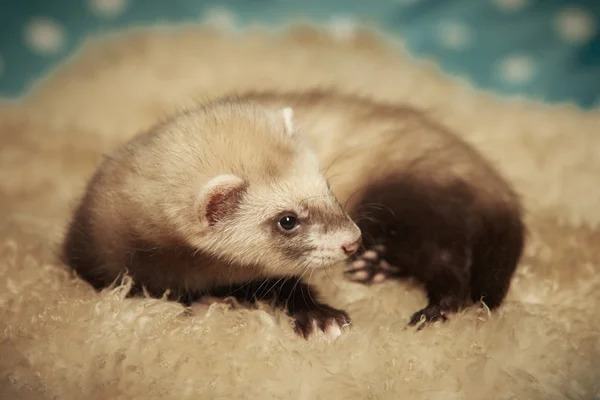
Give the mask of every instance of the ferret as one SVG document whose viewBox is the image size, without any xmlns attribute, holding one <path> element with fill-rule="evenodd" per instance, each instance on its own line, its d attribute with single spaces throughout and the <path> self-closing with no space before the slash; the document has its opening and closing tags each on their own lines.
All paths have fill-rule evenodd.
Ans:
<svg viewBox="0 0 600 400">
<path fill-rule="evenodd" d="M 62 249 L 63 260 L 97 289 L 106 288 L 125 273 L 133 279 L 135 293 L 145 292 L 158 297 L 170 291 L 169 297 L 189 304 L 203 296 L 224 297 L 234 296 L 246 301 L 271 300 L 277 306 L 285 308 L 294 321 L 296 332 L 306 338 L 319 329 L 335 336 L 350 322 L 349 314 L 321 302 L 315 289 L 301 281 L 302 276 L 344 260 L 360 248 L 361 231 L 333 195 L 321 172 L 316 155 L 294 129 L 290 108 L 267 109 L 253 103 L 224 99 L 178 114 L 147 132 L 138 135 L 104 159 L 92 177 L 69 225 Z"/>
<path fill-rule="evenodd" d="M 317 291 L 301 279 L 313 270 L 346 262 L 345 274 L 358 283 L 379 283 L 390 277 L 413 277 L 424 284 L 429 304 L 412 315 L 408 325 L 425 326 L 465 307 L 470 302 L 484 302 L 490 310 L 502 305 L 525 244 L 520 200 L 510 185 L 490 163 L 470 145 L 411 107 L 381 103 L 355 95 L 316 90 L 296 93 L 262 92 L 232 94 L 178 114 L 125 144 L 99 166 L 73 216 L 63 246 L 63 260 L 98 289 L 105 287 L 126 271 L 137 285 L 158 296 L 168 290 L 177 298 L 190 302 L 202 296 L 233 297 L 247 301 L 270 299 L 293 318 L 296 332 L 305 338 L 318 330 L 338 332 L 352 321 L 346 312 L 320 302 Z"/>
</svg>

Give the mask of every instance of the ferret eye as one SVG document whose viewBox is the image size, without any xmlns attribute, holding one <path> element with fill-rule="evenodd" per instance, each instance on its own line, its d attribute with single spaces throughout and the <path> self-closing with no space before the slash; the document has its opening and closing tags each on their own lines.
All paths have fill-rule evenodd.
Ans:
<svg viewBox="0 0 600 400">
<path fill-rule="evenodd" d="M 298 224 L 297 219 L 295 216 L 291 215 L 285 215 L 287 216 L 283 216 L 278 222 L 278 225 L 284 230 L 289 231 L 294 229 Z"/>
</svg>

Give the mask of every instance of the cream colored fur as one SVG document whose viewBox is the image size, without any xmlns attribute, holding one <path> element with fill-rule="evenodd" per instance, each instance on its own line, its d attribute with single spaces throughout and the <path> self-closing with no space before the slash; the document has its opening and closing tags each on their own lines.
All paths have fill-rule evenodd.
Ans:
<svg viewBox="0 0 600 400">
<path fill-rule="evenodd" d="M 239 36 L 191 28 L 136 33 L 87 46 L 71 63 L 60 68 L 18 104 L 4 104 L 0 110 L 0 339 L 0 399 L 264 398 L 325 399 L 371 398 L 392 399 L 588 399 L 600 397 L 600 229 L 600 191 L 597 187 L 600 170 L 600 111 L 583 112 L 567 106 L 552 108 L 524 101 L 506 101 L 472 91 L 422 64 L 418 64 L 366 33 L 344 42 L 308 28 L 273 36 L 251 31 Z M 189 317 L 181 305 L 152 299 L 123 299 L 126 287 L 97 294 L 56 263 L 54 251 L 75 200 L 104 153 L 174 109 L 239 88 L 297 89 L 318 84 L 356 91 L 381 99 L 424 107 L 432 117 L 456 131 L 498 164 L 524 197 L 529 231 L 528 248 L 504 307 L 494 314 L 471 308 L 444 324 L 416 333 L 405 325 L 411 313 L 426 303 L 421 289 L 408 283 L 388 282 L 374 288 L 346 282 L 338 269 L 311 275 L 310 282 L 318 284 L 331 305 L 345 308 L 355 320 L 352 329 L 332 345 L 316 338 L 307 342 L 295 336 L 284 314 L 270 310 L 228 310 L 224 304 L 211 307 L 206 317 Z"/>
<path fill-rule="evenodd" d="M 78 247 L 81 228 L 94 244 L 92 253 L 97 260 L 81 268 L 105 271 L 110 279 L 115 279 L 126 265 L 142 284 L 163 291 L 174 282 L 191 290 L 201 291 L 218 284 L 239 283 L 258 276 L 299 274 L 307 268 L 318 268 L 347 258 L 341 246 L 355 241 L 360 232 L 331 195 L 313 153 L 287 130 L 289 124 L 280 110 L 262 109 L 253 105 L 227 101 L 177 115 L 147 132 L 143 132 L 114 152 L 110 152 L 95 174 L 83 200 L 82 212 L 78 211 L 73 227 L 69 227 L 68 247 Z M 326 233 L 311 224 L 303 225 L 300 237 L 292 238 L 281 236 L 274 239 L 269 221 L 277 221 L 283 212 L 294 212 L 300 216 L 303 211 L 302 202 L 309 197 L 345 223 L 333 232 Z M 148 263 L 131 261 L 131 237 L 140 238 L 151 247 L 184 242 L 206 255 L 218 257 L 221 262 L 207 261 L 199 264 L 184 256 L 161 263 L 161 268 L 154 268 Z M 208 221 L 206 208 L 215 191 L 244 191 L 240 201 L 219 216 L 218 221 Z M 293 259 L 285 255 L 285 249 L 302 253 L 303 238 L 310 240 L 316 238 L 323 242 L 318 250 Z M 67 251 L 66 258 L 79 257 Z"/>
<path fill-rule="evenodd" d="M 267 94 L 242 96 L 243 100 L 256 102 L 270 108 L 280 107 L 284 104 L 294 105 L 297 130 L 307 141 L 316 154 L 333 193 L 348 211 L 354 211 L 361 199 L 360 190 L 400 173 L 420 177 L 421 181 L 455 182 L 458 177 L 478 186 L 476 202 L 487 208 L 511 208 L 519 206 L 515 196 L 486 160 L 482 160 L 480 155 L 451 132 L 427 118 L 427 114 L 404 104 L 394 105 L 383 103 L 374 103 L 370 100 L 336 93 L 320 95 L 318 91 L 302 94 Z M 368 213 L 368 207 L 359 210 L 359 215 Z"/>
</svg>

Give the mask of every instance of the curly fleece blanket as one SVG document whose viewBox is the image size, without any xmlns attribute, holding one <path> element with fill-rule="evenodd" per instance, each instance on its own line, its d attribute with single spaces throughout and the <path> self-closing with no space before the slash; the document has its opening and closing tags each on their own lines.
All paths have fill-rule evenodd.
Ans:
<svg viewBox="0 0 600 400">
<path fill-rule="evenodd" d="M 409 59 L 402 49 L 371 32 L 337 36 L 309 27 L 297 27 L 275 34 L 255 29 L 241 33 L 223 32 L 206 27 L 166 27 L 123 34 L 92 41 L 17 103 L 4 102 L 0 107 L 0 389 L 1 399 L 366 399 L 591 399 L 600 397 L 600 188 L 600 112 L 503 99 L 473 91 L 425 64 Z M 306 341 L 294 335 L 288 316 L 265 305 L 256 310 L 230 309 L 224 304 L 213 304 L 205 315 L 190 315 L 182 305 L 157 299 L 125 298 L 129 283 L 98 294 L 59 263 L 55 253 L 70 213 L 88 178 L 105 153 L 178 108 L 228 92 L 247 89 L 299 89 L 325 87 L 363 94 L 384 101 L 408 103 L 422 108 L 477 147 L 500 168 L 522 194 L 527 211 L 528 241 L 526 252 L 504 306 L 494 314 L 474 307 L 419 332 L 405 327 L 411 313 L 425 304 L 424 292 L 413 283 L 392 281 L 370 287 L 345 281 L 339 267 L 313 276 L 311 283 L 318 285 L 330 304 L 347 310 L 353 318 L 353 327 L 332 344 L 318 336 Z"/>
</svg>

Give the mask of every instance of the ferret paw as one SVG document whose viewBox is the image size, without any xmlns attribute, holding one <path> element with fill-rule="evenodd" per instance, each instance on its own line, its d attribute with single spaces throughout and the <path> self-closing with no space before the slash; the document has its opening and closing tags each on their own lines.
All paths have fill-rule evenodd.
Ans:
<svg viewBox="0 0 600 400">
<path fill-rule="evenodd" d="M 350 280 L 363 283 L 381 283 L 391 277 L 400 275 L 402 271 L 399 267 L 391 265 L 383 258 L 386 250 L 383 245 L 377 245 L 361 254 L 353 261 L 352 261 L 344 271 Z"/>
<path fill-rule="evenodd" d="M 409 322 L 409 326 L 417 326 L 418 324 L 417 330 L 421 330 L 427 325 L 434 322 L 439 321 L 447 321 L 446 311 L 441 307 L 437 305 L 431 305 L 413 314 Z"/>
<path fill-rule="evenodd" d="M 342 334 L 342 330 L 351 324 L 351 320 L 348 314 L 344 311 L 333 308 L 326 305 L 320 305 L 318 309 L 294 312 L 292 315 L 295 320 L 294 324 L 296 333 L 306 339 L 320 332 L 322 332 L 327 340 L 331 342 L 335 341 Z"/>
</svg>

